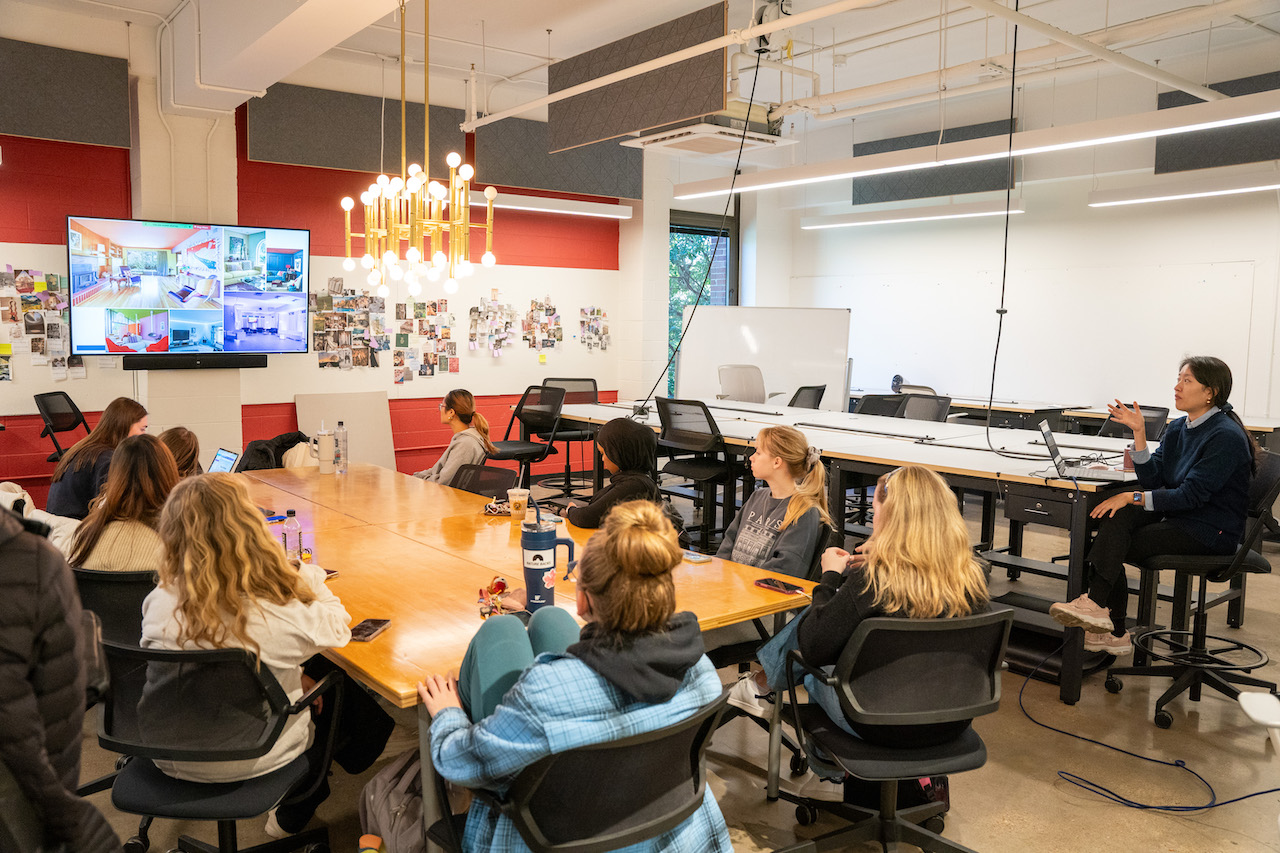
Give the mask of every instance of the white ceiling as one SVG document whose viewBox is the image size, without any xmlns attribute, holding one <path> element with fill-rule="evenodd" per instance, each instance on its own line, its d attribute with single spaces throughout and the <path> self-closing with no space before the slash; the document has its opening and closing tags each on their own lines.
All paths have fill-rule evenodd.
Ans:
<svg viewBox="0 0 1280 853">
<path fill-rule="evenodd" d="M 481 82 L 476 100 L 481 113 L 502 111 L 546 94 L 546 65 L 704 7 L 708 0 L 469 0 L 462 2 L 435 1 L 431 9 L 431 102 L 466 108 L 466 82 L 473 64 Z M 1010 51 L 1013 27 L 958 0 L 884 0 L 776 35 L 772 57 L 818 73 L 822 93 L 876 85 L 917 75 L 936 75 L 940 66 L 961 69 L 947 80 L 948 91 L 1007 75 L 1007 58 L 996 68 L 977 64 Z M 1022 0 L 1020 11 L 1076 35 L 1100 33 L 1136 21 L 1212 4 L 1230 11 L 1184 24 L 1151 27 L 1152 32 L 1111 45 L 1115 51 L 1174 72 L 1197 84 L 1280 69 L 1280 0 L 1046 0 Z M 371 17 L 364 0 L 275 0 L 265 0 L 263 17 L 298 18 L 301 7 L 350 8 L 350 34 L 333 44 L 312 46 L 312 58 L 286 74 L 264 61 L 262 72 L 282 81 L 392 97 L 399 96 L 400 13 L 391 12 L 367 26 L 354 22 Z M 172 17 L 198 6 L 205 16 L 249 0 L 41 0 L 39 5 L 83 15 L 155 25 L 157 17 Z M 1070 49 L 1033 50 L 1053 44 L 1047 37 L 1021 28 L 1018 34 L 1019 74 L 1060 63 L 1084 65 L 1088 58 Z M 409 99 L 421 100 L 423 0 L 409 0 L 407 7 Z M 771 71 L 762 74 L 755 99 L 774 104 L 811 95 L 809 81 Z M 822 110 L 856 107 L 887 98 L 936 95 L 936 80 L 903 87 L 893 94 L 865 92 Z M 242 72 L 255 56 L 241 45 L 201 44 L 206 70 L 233 55 Z M 749 26 L 755 0 L 729 0 L 729 25 L 737 30 Z M 794 15 L 822 7 L 826 0 L 794 0 Z M 1090 73 L 1118 73 L 1112 67 L 1090 64 Z M 329 41 L 343 28 L 329 26 Z M 524 116 L 545 119 L 545 109 Z M 790 41 L 791 59 L 781 50 Z"/>
</svg>

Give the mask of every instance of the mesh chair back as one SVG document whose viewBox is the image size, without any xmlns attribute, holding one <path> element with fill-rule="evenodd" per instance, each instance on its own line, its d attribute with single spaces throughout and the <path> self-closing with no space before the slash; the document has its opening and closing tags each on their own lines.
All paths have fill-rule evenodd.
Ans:
<svg viewBox="0 0 1280 853">
<path fill-rule="evenodd" d="M 868 725 L 923 725 L 965 720 L 997 710 L 1000 696 L 1000 670 L 1012 622 L 1013 610 L 1005 609 L 956 618 L 916 619 L 885 617 L 866 619 L 857 626 L 833 671 L 840 681 L 838 691 L 842 707 L 851 722 Z"/>
<path fill-rule="evenodd" d="M 595 404 L 599 402 L 597 382 L 592 378 L 547 378 L 542 383 L 543 387 L 552 387 L 565 389 L 564 404 Z"/>
<path fill-rule="evenodd" d="M 815 409 L 819 408 L 825 392 L 826 384 L 817 386 L 801 386 L 797 390 L 788 404 L 789 407 Z"/>
<path fill-rule="evenodd" d="M 509 489 L 515 488 L 518 478 L 518 472 L 510 469 L 470 464 L 461 466 L 450 483 L 451 487 L 483 496 L 504 497 Z"/>
<path fill-rule="evenodd" d="M 106 701 L 100 705 L 99 740 L 104 748 L 130 755 L 184 761 L 222 761 L 256 758 L 268 752 L 283 728 L 289 703 L 284 692 L 267 667 L 258 667 L 254 657 L 242 649 L 170 651 L 103 642 L 110 675 L 110 688 Z"/>
<path fill-rule="evenodd" d="M 156 575 L 149 571 L 103 571 L 72 568 L 82 606 L 96 614 L 101 622 L 103 640 L 135 646 L 140 643 L 142 628 L 142 602 L 156 586 Z"/>
<path fill-rule="evenodd" d="M 1159 440 L 1166 428 L 1169 411 L 1168 407 L 1156 407 L 1140 405 L 1139 409 L 1145 423 L 1146 436 L 1148 440 Z M 1122 438 L 1133 438 L 1133 433 L 1128 427 L 1114 420 L 1109 416 L 1103 423 L 1097 435 L 1102 436 Z"/>
<path fill-rule="evenodd" d="M 83 425 L 87 433 L 89 428 L 81 412 L 66 392 L 57 391 L 33 395 L 37 409 L 49 431 L 54 432 L 66 432 Z"/>
<path fill-rule="evenodd" d="M 905 399 L 899 416 L 908 419 L 942 422 L 946 420 L 949 413 L 951 398 L 947 396 L 933 396 L 913 393 L 903 395 Z"/>
<path fill-rule="evenodd" d="M 684 720 L 662 729 L 614 741 L 581 747 L 547 757 L 525 769 L 514 782 L 502 807 L 533 851 L 571 849 L 575 851 L 612 850 L 652 838 L 681 824 L 703 804 L 705 785 L 705 752 L 725 706 L 727 693 Z M 626 780 L 624 784 L 599 784 L 603 778 Z"/>
<path fill-rule="evenodd" d="M 860 398 L 854 409 L 854 413 L 892 417 L 900 417 L 905 400 L 905 395 L 894 394 L 892 395 L 866 395 Z"/>
<path fill-rule="evenodd" d="M 722 396 L 727 399 L 748 402 L 763 403 L 767 401 L 766 392 L 761 370 L 756 365 L 742 364 L 719 365 L 718 373 Z"/>
<path fill-rule="evenodd" d="M 520 422 L 522 436 L 540 433 L 553 433 L 557 428 L 566 392 L 564 388 L 533 385 L 527 388 L 516 407 L 506 433 L 509 437 L 513 423 Z"/>
<path fill-rule="evenodd" d="M 659 397 L 654 399 L 657 406 L 661 424 L 660 444 L 672 449 L 694 452 L 719 452 L 724 449 L 723 440 L 717 425 L 706 405 L 697 400 L 683 400 Z"/>
</svg>

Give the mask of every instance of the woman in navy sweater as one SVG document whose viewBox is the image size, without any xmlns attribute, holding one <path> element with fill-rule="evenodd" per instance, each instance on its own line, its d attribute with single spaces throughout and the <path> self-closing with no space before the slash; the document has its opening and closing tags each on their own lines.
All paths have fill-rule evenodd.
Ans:
<svg viewBox="0 0 1280 853">
<path fill-rule="evenodd" d="M 1175 407 L 1187 415 L 1171 423 L 1154 453 L 1147 448 L 1144 421 L 1136 402 L 1131 409 L 1118 401 L 1109 408 L 1112 418 L 1133 430 L 1134 438 L 1133 461 L 1141 490 L 1120 492 L 1097 505 L 1090 514 L 1102 521 L 1087 558 L 1093 569 L 1088 593 L 1071 602 L 1052 604 L 1050 614 L 1064 626 L 1085 628 L 1085 649 L 1121 655 L 1132 653 L 1131 639 L 1124 626 L 1128 594 L 1124 562 L 1140 562 L 1156 554 L 1225 555 L 1233 553 L 1244 531 L 1250 477 L 1256 470 L 1257 445 L 1227 401 L 1233 384 L 1230 367 L 1215 357 L 1189 357 L 1182 362 L 1175 389 Z"/>
</svg>

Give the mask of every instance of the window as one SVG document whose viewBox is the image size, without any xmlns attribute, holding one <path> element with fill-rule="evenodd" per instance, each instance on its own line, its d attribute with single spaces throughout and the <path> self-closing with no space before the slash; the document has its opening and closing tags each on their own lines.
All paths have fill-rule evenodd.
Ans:
<svg viewBox="0 0 1280 853">
<path fill-rule="evenodd" d="M 672 210 L 669 241 L 669 353 L 674 350 L 680 339 L 685 308 L 693 305 L 701 288 L 700 305 L 734 305 L 738 303 L 738 227 L 737 218 Z M 668 371 L 667 396 L 675 395 L 675 362 Z"/>
</svg>

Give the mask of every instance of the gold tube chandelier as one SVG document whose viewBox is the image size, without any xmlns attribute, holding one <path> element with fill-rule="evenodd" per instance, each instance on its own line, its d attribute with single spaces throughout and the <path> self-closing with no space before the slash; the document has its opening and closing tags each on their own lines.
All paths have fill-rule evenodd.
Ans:
<svg viewBox="0 0 1280 853">
<path fill-rule="evenodd" d="M 353 272 L 357 263 L 369 272 L 367 280 L 383 298 L 390 295 L 389 281 L 405 281 L 410 296 L 421 294 L 421 280 L 436 281 L 444 276 L 443 289 L 447 294 L 458 291 L 458 279 L 473 274 L 471 228 L 483 228 L 486 240 L 480 264 L 492 267 L 496 262 L 492 249 L 494 200 L 497 194 L 493 186 L 485 187 L 486 217 L 484 224 L 471 222 L 470 184 L 475 170 L 455 152 L 448 153 L 449 179 L 447 186 L 433 180 L 417 163 L 406 165 L 405 1 L 400 2 L 401 136 L 401 174 L 393 177 L 381 175 L 360 196 L 364 217 L 363 232 L 352 232 L 351 213 L 356 203 L 350 196 L 341 199 L 345 230 L 345 270 Z M 424 162 L 429 163 L 429 0 L 424 0 Z M 360 238 L 364 251 L 358 261 L 352 251 L 352 237 Z"/>
</svg>

